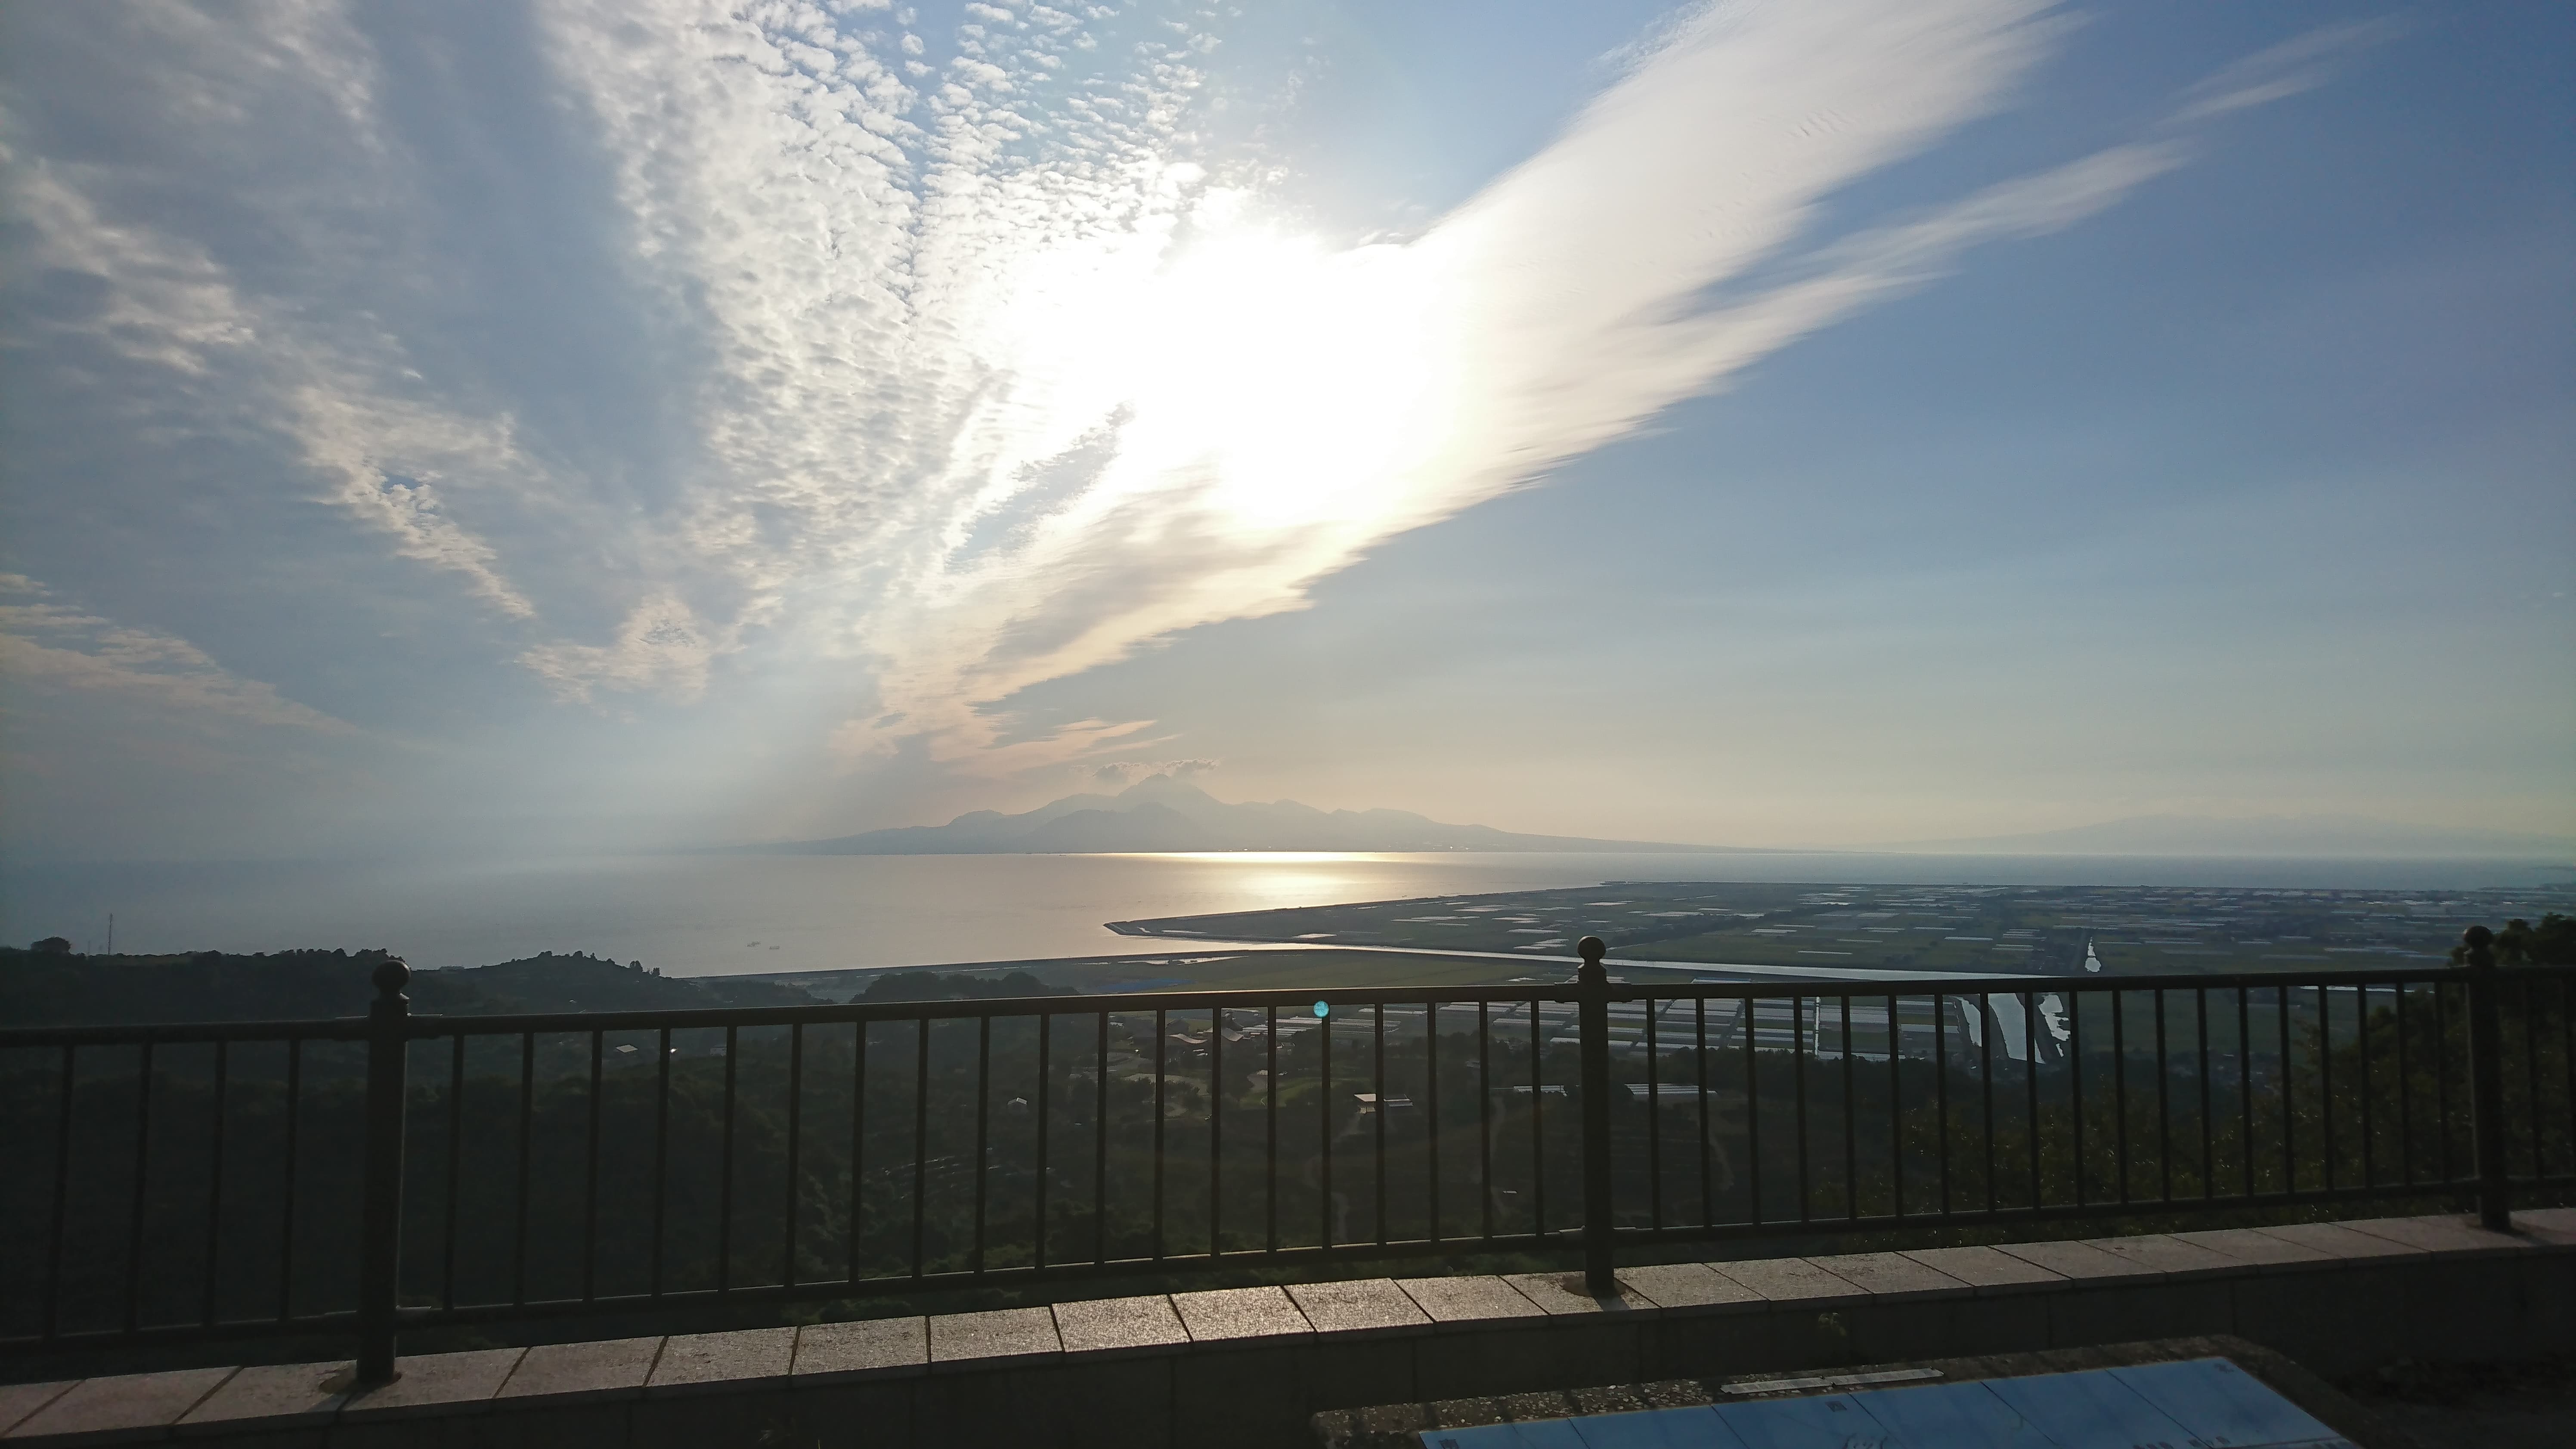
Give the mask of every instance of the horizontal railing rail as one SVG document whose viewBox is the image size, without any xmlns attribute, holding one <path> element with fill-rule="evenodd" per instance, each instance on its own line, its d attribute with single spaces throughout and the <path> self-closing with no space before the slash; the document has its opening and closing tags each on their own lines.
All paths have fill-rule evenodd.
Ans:
<svg viewBox="0 0 2576 1449">
<path fill-rule="evenodd" d="M 440 1016 L 410 1013 L 401 962 L 379 966 L 371 1015 L 330 1021 L 1 1029 L 0 1347 L 23 1351 L 237 1334 L 356 1333 L 365 1374 L 385 1375 L 399 1329 L 1121 1275 L 1483 1253 L 1580 1253 L 1597 1290 L 1622 1245 L 2458 1195 L 2499 1221 L 2509 1193 L 2576 1185 L 2576 970 L 2496 968 L 2475 932 L 2468 967 L 2267 974 L 1643 983 L 1610 980 L 1595 940 L 1574 980 L 1487 986 L 1221 990 L 666 1011 Z"/>
</svg>

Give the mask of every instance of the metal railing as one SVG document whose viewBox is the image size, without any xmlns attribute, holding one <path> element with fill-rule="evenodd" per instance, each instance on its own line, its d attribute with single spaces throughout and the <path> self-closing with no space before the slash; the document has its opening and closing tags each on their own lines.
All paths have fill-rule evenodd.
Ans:
<svg viewBox="0 0 2576 1449">
<path fill-rule="evenodd" d="M 2511 1192 L 2576 1184 L 2576 970 L 2497 970 L 2482 931 L 2470 933 L 2469 967 L 2246 975 L 1627 984 L 1608 977 L 1595 939 L 1574 981 L 1433 989 L 1245 990 L 513 1016 L 412 1015 L 401 962 L 379 966 L 371 1014 L 337 1021 L 0 1030 L 0 1347 L 22 1351 L 249 1333 L 354 1333 L 366 1377 L 388 1376 L 398 1330 L 535 1317 L 856 1296 L 1091 1276 L 1479 1253 L 1578 1253 L 1597 1291 L 1621 1245 L 2420 1197 L 2470 1197 L 2498 1225 Z"/>
</svg>

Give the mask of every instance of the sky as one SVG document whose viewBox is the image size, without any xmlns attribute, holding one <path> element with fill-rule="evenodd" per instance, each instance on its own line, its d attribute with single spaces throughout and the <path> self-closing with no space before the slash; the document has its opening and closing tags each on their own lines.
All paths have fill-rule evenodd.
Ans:
<svg viewBox="0 0 2576 1449">
<path fill-rule="evenodd" d="M 2144 813 L 2336 815 L 2576 836 L 2576 13 L 2562 6 L 1802 0 L 1798 3 L 696 4 L 665 0 L 8 4 L 0 31 L 0 856 L 27 862 L 626 850 L 822 836 L 1009 808 L 1172 770 L 1226 798 L 1392 808 L 1528 831 L 1732 845 L 1856 844 L 2043 830 Z"/>
</svg>

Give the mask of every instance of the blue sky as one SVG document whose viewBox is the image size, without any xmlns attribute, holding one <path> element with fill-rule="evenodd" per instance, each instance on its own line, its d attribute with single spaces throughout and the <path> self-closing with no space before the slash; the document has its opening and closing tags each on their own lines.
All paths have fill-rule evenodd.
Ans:
<svg viewBox="0 0 2576 1449">
<path fill-rule="evenodd" d="M 1400 808 L 1530 830 L 1734 844 L 1861 843 L 2035 830 L 2139 813 L 2334 813 L 2576 835 L 2576 489 L 2576 147 L 2564 7 L 1818 1 L 1799 5 L 920 6 L 17 6 L 0 13 L 1 248 L 1 849 L 23 860 L 625 847 L 828 834 L 1027 804 L 1183 760 L 1219 795 Z"/>
</svg>

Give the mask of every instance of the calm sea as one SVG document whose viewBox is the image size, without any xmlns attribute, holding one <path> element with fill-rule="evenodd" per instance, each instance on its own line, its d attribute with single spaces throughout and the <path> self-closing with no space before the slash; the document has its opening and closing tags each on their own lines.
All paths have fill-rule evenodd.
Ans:
<svg viewBox="0 0 2576 1449">
<path fill-rule="evenodd" d="M 687 975 L 1050 958 L 1151 948 L 1103 929 L 1109 920 L 1642 880 L 2038 885 L 2131 885 L 2453 890 L 2566 882 L 2567 868 L 2490 862 L 1820 854 L 1224 854 L 1180 855 L 838 857 L 671 855 L 503 863 L 35 865 L 0 866 L 0 942 L 63 934 L 83 950 L 105 949 L 111 912 L 118 952 L 387 947 L 429 968 L 484 964 L 538 953 L 584 951 Z"/>
</svg>

